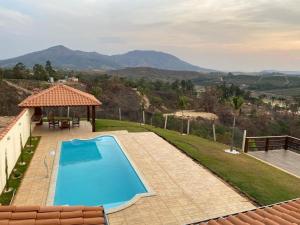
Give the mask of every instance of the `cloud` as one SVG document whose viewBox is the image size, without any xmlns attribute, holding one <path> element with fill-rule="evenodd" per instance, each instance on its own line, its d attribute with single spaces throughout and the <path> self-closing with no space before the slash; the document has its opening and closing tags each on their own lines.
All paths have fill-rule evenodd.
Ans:
<svg viewBox="0 0 300 225">
<path fill-rule="evenodd" d="M 249 67 L 258 68 L 262 61 L 259 55 L 270 57 L 270 60 L 262 60 L 270 62 L 274 61 L 274 67 L 280 65 L 294 69 L 299 66 L 294 59 L 300 50 L 299 36 L 300 32 L 300 1 L 294 0 L 51 0 L 47 1 L 33 0 L 10 0 L 10 4 L 0 8 L 0 27 L 3 31 L 0 40 L 6 40 L 7 45 L 11 47 L 10 55 L 19 54 L 20 49 L 25 52 L 43 48 L 56 44 L 64 44 L 72 48 L 98 52 L 108 54 L 124 52 L 133 49 L 150 49 L 167 51 L 202 66 L 207 66 L 218 69 L 242 68 L 249 69 Z M 295 51 L 292 61 L 282 60 L 288 51 Z M 14 49 L 16 40 L 25 44 L 23 48 Z M 251 59 L 253 64 L 248 62 L 252 53 L 257 59 Z M 18 36 L 28 36 L 18 40 Z M 276 52 L 273 56 L 269 52 Z M 14 33 L 17 37 L 11 38 Z M 236 59 L 230 62 L 230 58 Z"/>
<path fill-rule="evenodd" d="M 2 29 L 2 32 L 17 33 L 19 33 L 20 30 L 23 31 L 32 25 L 32 18 L 28 15 L 25 14 L 18 11 L 7 9 L 3 7 L 0 6 L 0 29 Z"/>
</svg>

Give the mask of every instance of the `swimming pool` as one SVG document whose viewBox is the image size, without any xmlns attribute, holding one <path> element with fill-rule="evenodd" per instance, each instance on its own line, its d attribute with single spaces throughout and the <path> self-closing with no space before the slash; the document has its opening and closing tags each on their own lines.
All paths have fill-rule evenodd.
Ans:
<svg viewBox="0 0 300 225">
<path fill-rule="evenodd" d="M 127 203 L 138 195 L 146 194 L 148 191 L 118 143 L 113 136 L 101 136 L 96 138 L 87 140 L 80 140 L 76 139 L 71 141 L 62 142 L 56 184 L 54 199 L 53 205 L 83 205 L 92 206 L 103 205 L 106 210 L 121 206 Z"/>
</svg>

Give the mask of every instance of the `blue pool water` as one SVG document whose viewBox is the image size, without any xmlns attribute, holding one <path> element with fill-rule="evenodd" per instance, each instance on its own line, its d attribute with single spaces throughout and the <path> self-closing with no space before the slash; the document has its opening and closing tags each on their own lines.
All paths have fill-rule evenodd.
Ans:
<svg viewBox="0 0 300 225">
<path fill-rule="evenodd" d="M 113 208 L 121 205 L 132 199 L 136 194 L 148 192 L 115 139 L 111 136 L 102 136 L 97 138 L 88 140 L 75 140 L 62 143 L 55 194 L 54 201 L 54 205 L 82 205 L 93 206 L 102 205 L 107 209 Z"/>
</svg>

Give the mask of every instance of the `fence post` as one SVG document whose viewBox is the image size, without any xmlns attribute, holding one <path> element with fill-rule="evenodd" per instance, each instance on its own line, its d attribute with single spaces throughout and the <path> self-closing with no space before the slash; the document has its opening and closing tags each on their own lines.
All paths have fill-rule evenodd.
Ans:
<svg viewBox="0 0 300 225">
<path fill-rule="evenodd" d="M 269 146 L 269 138 L 266 138 L 265 145 L 265 151 L 267 152 L 269 149 L 268 150 Z"/>
<path fill-rule="evenodd" d="M 165 129 L 167 129 L 167 127 L 168 115 L 165 115 L 164 128 Z"/>
<path fill-rule="evenodd" d="M 212 126 L 213 130 L 213 138 L 216 143 L 216 135 L 215 126 L 214 122 Z"/>
<path fill-rule="evenodd" d="M 288 138 L 290 137 L 286 136 L 285 139 L 284 149 L 287 150 L 288 148 Z"/>
<path fill-rule="evenodd" d="M 245 148 L 249 146 L 246 146 L 247 132 L 248 131 L 244 130 L 243 138 L 242 149 L 243 152 L 247 152 L 248 149 Z"/>
<path fill-rule="evenodd" d="M 190 131 L 190 119 L 188 117 L 187 124 L 187 135 L 189 135 Z"/>
<path fill-rule="evenodd" d="M 145 113 L 143 109 L 142 114 L 143 124 L 145 124 Z"/>
<path fill-rule="evenodd" d="M 245 140 L 245 144 L 244 151 L 246 154 L 248 152 L 249 140 L 246 136 Z"/>
<path fill-rule="evenodd" d="M 122 117 L 121 108 L 119 108 L 119 120 L 122 120 Z"/>
</svg>

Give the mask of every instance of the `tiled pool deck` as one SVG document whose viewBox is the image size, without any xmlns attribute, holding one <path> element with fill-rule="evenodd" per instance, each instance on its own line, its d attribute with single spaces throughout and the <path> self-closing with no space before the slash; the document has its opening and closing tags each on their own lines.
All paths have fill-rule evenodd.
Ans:
<svg viewBox="0 0 300 225">
<path fill-rule="evenodd" d="M 113 213 L 108 215 L 109 221 L 111 225 L 129 225 L 182 224 L 247 210 L 255 208 L 253 204 L 207 170 L 196 163 L 160 137 L 151 132 L 137 133 L 129 133 L 125 131 L 105 132 L 92 133 L 90 125 L 86 122 L 82 122 L 81 127 L 68 130 L 55 130 L 49 129 L 45 126 L 36 128 L 33 134 L 43 136 L 40 143 L 13 203 L 19 205 L 46 205 L 50 180 L 50 176 L 46 178 L 46 172 L 43 161 L 46 154 L 50 168 L 52 170 L 53 159 L 48 153 L 53 150 L 57 151 L 60 141 L 78 138 L 89 138 L 104 134 L 114 134 L 118 139 L 136 165 L 140 172 L 156 195 L 149 197 L 145 197 L 139 200 L 131 206 L 121 211 Z"/>
</svg>

